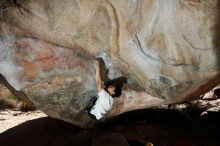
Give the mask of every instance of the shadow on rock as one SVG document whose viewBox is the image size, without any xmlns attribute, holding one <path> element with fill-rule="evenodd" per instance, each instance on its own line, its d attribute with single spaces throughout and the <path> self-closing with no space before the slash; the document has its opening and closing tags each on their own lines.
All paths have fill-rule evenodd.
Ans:
<svg viewBox="0 0 220 146">
<path fill-rule="evenodd" d="M 153 142 L 156 145 L 161 145 L 168 146 L 186 142 L 195 145 L 205 145 L 216 146 L 220 144 L 218 139 L 220 132 L 219 134 L 220 127 L 219 123 L 220 119 L 219 116 L 220 112 L 211 113 L 204 116 L 199 116 L 191 117 L 187 110 L 185 112 L 177 110 L 167 109 L 149 109 L 145 110 L 139 110 L 126 113 L 119 116 L 113 119 L 111 119 L 105 123 L 98 125 L 102 131 L 110 131 L 107 127 L 111 127 L 111 130 L 115 128 L 118 131 L 122 131 L 126 133 L 126 137 L 130 145 L 136 145 L 137 142 L 132 141 L 137 140 L 143 144 L 149 140 Z M 131 132 L 128 131 L 131 130 Z"/>
</svg>

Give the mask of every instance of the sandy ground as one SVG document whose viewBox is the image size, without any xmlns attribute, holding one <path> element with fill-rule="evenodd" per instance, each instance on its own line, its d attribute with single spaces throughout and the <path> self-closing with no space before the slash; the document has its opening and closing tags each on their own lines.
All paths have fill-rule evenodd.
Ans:
<svg viewBox="0 0 220 146">
<path fill-rule="evenodd" d="M 11 128 L 21 124 L 27 121 L 40 118 L 45 117 L 47 117 L 47 115 L 40 111 L 36 111 L 26 112 L 10 110 L 1 110 L 0 113 L 0 133 L 1 133 Z"/>
</svg>

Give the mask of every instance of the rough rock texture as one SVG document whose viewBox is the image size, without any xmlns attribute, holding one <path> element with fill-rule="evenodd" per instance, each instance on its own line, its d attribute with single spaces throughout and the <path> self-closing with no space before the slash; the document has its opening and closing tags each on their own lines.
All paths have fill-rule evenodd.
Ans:
<svg viewBox="0 0 220 146">
<path fill-rule="evenodd" d="M 27 96 L 24 92 L 25 91 L 20 91 L 15 89 L 7 80 L 0 72 L 0 87 L 1 91 L 0 93 L 0 97 L 1 105 L 0 103 L 2 109 L 9 108 L 13 108 L 23 110 L 34 110 L 37 108 L 34 105 L 34 104 Z"/>
<path fill-rule="evenodd" d="M 22 102 L 21 102 L 13 96 L 9 90 L 4 86 L 0 84 L 0 110 L 8 108 L 21 109 L 22 109 Z"/>
<path fill-rule="evenodd" d="M 218 31 L 219 23 L 219 5 L 217 0 L 208 1 L 192 0 L 99 0 L 66 0 L 62 1 L 26 0 L 18 0 L 13 3 L 5 1 L 3 9 L 0 13 L 0 36 L 1 40 L 0 55 L 0 72 L 6 77 L 10 84 L 18 90 L 23 90 L 35 105 L 49 115 L 72 123 L 84 127 L 94 124 L 83 110 L 88 102 L 90 96 L 96 95 L 95 80 L 95 68 L 89 57 L 102 57 L 109 71 L 109 78 L 113 79 L 117 77 L 123 76 L 127 77 L 128 82 L 124 87 L 122 94 L 116 101 L 112 110 L 107 117 L 115 116 L 124 112 L 137 109 L 146 108 L 158 105 L 175 103 L 195 98 L 213 87 L 219 83 L 220 64 L 219 59 L 220 54 L 219 47 L 219 35 Z"/>
<path fill-rule="evenodd" d="M 153 108 L 157 109 L 161 109 L 168 110 L 166 109 L 173 110 L 178 110 L 184 112 L 182 113 L 186 113 L 192 117 L 192 118 L 199 117 L 206 115 L 209 116 L 213 116 L 213 114 L 217 114 L 220 113 L 220 96 L 215 94 L 216 92 L 220 90 L 220 85 L 217 86 L 208 92 L 200 96 L 201 97 L 197 99 L 192 101 L 187 101 L 182 103 L 169 105 L 161 105 Z"/>
</svg>

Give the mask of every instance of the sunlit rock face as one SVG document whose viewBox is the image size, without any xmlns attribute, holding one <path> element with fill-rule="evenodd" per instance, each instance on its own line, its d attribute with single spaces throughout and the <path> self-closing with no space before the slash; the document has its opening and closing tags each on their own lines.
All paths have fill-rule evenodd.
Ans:
<svg viewBox="0 0 220 146">
<path fill-rule="evenodd" d="M 220 64 L 219 59 L 220 54 L 219 49 L 214 41 L 218 41 L 217 37 L 218 13 L 219 6 L 216 0 L 209 1 L 189 0 L 85 0 L 46 1 L 42 0 L 18 0 L 17 3 L 1 12 L 0 17 L 0 35 L 1 39 L 0 56 L 0 71 L 15 88 L 19 90 L 24 90 L 27 95 L 36 106 L 47 114 L 53 117 L 64 120 L 82 127 L 87 127 L 93 125 L 94 123 L 83 110 L 87 104 L 90 96 L 94 96 L 97 92 L 95 82 L 95 65 L 91 62 L 90 57 L 102 57 L 109 71 L 109 78 L 113 79 L 117 77 L 123 76 L 127 77 L 127 84 L 125 84 L 121 96 L 116 98 L 112 111 L 108 113 L 107 118 L 132 110 L 146 108 L 163 104 L 170 104 L 192 99 L 197 97 L 219 83 Z"/>
</svg>

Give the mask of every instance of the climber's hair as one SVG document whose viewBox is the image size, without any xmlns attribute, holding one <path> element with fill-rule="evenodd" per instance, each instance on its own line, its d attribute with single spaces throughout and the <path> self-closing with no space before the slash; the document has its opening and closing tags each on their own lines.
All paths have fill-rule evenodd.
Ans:
<svg viewBox="0 0 220 146">
<path fill-rule="evenodd" d="M 109 80 L 104 83 L 104 88 L 107 92 L 109 90 L 107 90 L 109 86 L 114 86 L 116 89 L 117 85 L 116 82 L 113 80 Z M 117 97 L 114 95 L 116 94 L 112 95 L 112 97 Z"/>
<path fill-rule="evenodd" d="M 114 97 L 120 97 L 122 93 L 123 84 L 127 83 L 127 78 L 122 76 L 117 78 L 111 80 L 111 79 L 105 82 L 104 83 L 104 89 L 108 92 L 107 90 L 109 86 L 114 86 L 115 88 L 115 94 L 111 96 Z"/>
<path fill-rule="evenodd" d="M 115 81 L 111 80 L 108 80 L 108 81 L 104 83 L 105 87 L 104 89 L 107 90 L 108 87 L 111 86 L 115 86 L 116 88 L 116 84 Z"/>
</svg>

